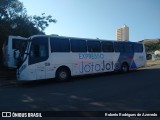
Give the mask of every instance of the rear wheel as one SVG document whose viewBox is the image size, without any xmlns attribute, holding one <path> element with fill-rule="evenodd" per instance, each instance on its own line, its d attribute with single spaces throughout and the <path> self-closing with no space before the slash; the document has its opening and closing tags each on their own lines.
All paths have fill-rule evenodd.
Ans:
<svg viewBox="0 0 160 120">
<path fill-rule="evenodd" d="M 70 77 L 70 71 L 66 68 L 61 68 L 57 70 L 56 75 L 56 79 L 59 81 L 68 81 Z"/>
<path fill-rule="evenodd" d="M 123 63 L 121 67 L 121 72 L 125 73 L 129 71 L 129 67 L 128 67 L 127 63 Z"/>
</svg>

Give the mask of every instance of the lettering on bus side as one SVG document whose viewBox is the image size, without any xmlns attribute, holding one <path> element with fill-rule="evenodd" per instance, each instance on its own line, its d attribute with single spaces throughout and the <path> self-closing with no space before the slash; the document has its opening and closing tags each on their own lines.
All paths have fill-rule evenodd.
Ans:
<svg viewBox="0 0 160 120">
<path fill-rule="evenodd" d="M 101 72 L 110 71 L 114 69 L 114 65 L 113 61 L 109 62 L 105 62 L 104 60 L 100 63 L 89 62 L 91 63 L 85 63 L 82 61 L 79 66 L 80 70 L 78 71 L 81 73 L 88 73 L 97 72 Z"/>
<path fill-rule="evenodd" d="M 104 54 L 98 53 L 80 53 L 79 55 L 79 59 L 104 59 Z"/>
</svg>

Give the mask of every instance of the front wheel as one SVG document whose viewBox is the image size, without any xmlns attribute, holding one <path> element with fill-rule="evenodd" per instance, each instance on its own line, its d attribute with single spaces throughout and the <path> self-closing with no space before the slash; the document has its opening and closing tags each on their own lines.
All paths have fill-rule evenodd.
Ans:
<svg viewBox="0 0 160 120">
<path fill-rule="evenodd" d="M 68 81 L 70 77 L 70 73 L 68 69 L 64 68 L 62 68 L 58 69 L 58 71 L 56 73 L 56 79 L 59 81 Z"/>
<path fill-rule="evenodd" d="M 129 71 L 129 68 L 127 64 L 125 63 L 123 63 L 121 67 L 121 72 L 125 73 Z"/>
</svg>

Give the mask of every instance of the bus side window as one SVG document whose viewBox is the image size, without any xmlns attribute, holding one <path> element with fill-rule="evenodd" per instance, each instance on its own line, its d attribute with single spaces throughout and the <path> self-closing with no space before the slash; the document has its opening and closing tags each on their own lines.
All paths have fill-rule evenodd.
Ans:
<svg viewBox="0 0 160 120">
<path fill-rule="evenodd" d="M 134 51 L 139 53 L 143 52 L 143 45 L 139 43 L 135 43 L 134 46 Z"/>
<path fill-rule="evenodd" d="M 65 38 L 51 37 L 50 40 L 51 48 L 51 52 L 70 52 L 70 46 L 69 39 Z"/>
<path fill-rule="evenodd" d="M 32 45 L 31 52 L 31 57 L 39 57 L 39 46 L 37 45 Z"/>
<path fill-rule="evenodd" d="M 46 57 L 46 54 L 47 52 L 44 45 L 41 45 L 40 48 L 40 57 Z"/>
<path fill-rule="evenodd" d="M 129 53 L 133 53 L 134 52 L 133 45 L 134 44 L 128 42 L 124 44 L 125 46 L 125 52 Z"/>
<path fill-rule="evenodd" d="M 87 52 L 87 48 L 86 41 L 84 40 L 72 39 L 70 40 L 71 46 L 71 51 L 74 52 Z"/>
<path fill-rule="evenodd" d="M 124 43 L 122 42 L 114 42 L 114 46 L 115 52 L 124 52 Z"/>
<path fill-rule="evenodd" d="M 93 41 L 89 40 L 87 42 L 88 48 L 88 52 L 101 52 L 101 45 L 100 41 L 95 41 L 91 40 Z"/>
<path fill-rule="evenodd" d="M 102 51 L 105 52 L 114 52 L 113 46 L 113 42 L 107 41 L 103 41 L 101 42 L 102 46 Z"/>
<path fill-rule="evenodd" d="M 44 45 L 33 45 L 31 49 L 31 57 L 46 57 L 46 54 L 47 52 Z"/>
<path fill-rule="evenodd" d="M 34 39 L 33 37 L 30 53 L 29 60 L 29 64 L 32 64 L 40 62 L 47 60 L 49 56 L 48 47 L 48 38 L 46 37 L 35 37 Z"/>
</svg>

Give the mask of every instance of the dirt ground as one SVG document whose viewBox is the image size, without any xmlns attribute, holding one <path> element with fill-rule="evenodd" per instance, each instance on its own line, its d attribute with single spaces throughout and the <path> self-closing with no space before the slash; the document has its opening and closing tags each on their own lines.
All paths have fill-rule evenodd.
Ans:
<svg viewBox="0 0 160 120">
<path fill-rule="evenodd" d="M 153 66 L 159 64 L 160 66 L 160 60 L 148 60 L 146 66 L 148 67 L 149 66 Z"/>
</svg>

